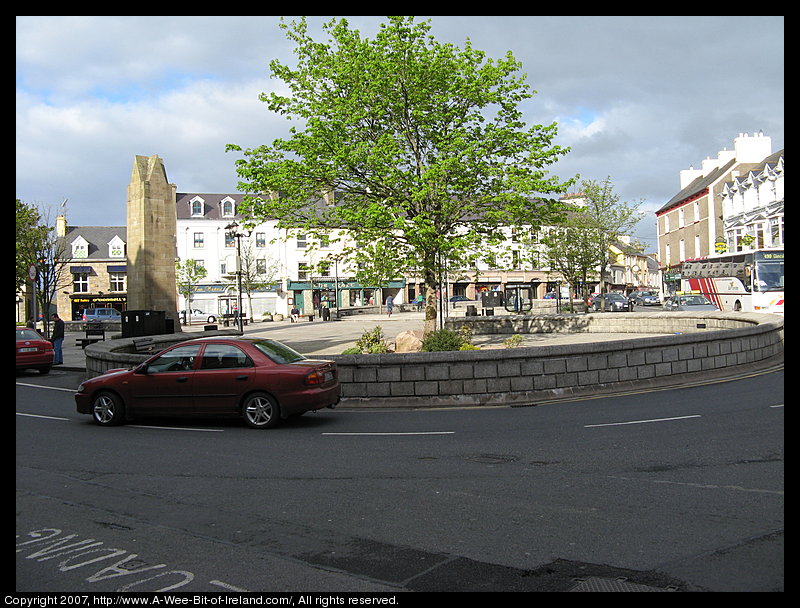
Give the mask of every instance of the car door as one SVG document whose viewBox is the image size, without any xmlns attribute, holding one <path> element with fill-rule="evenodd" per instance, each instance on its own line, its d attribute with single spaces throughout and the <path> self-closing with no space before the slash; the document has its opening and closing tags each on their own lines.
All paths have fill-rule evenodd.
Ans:
<svg viewBox="0 0 800 608">
<path fill-rule="evenodd" d="M 194 402 L 198 412 L 209 414 L 231 414 L 237 412 L 244 393 L 254 387 L 255 375 L 255 367 L 251 358 L 240 348 L 231 344 L 212 344 L 205 345 L 199 366 L 195 373 L 193 385 Z"/>
<path fill-rule="evenodd" d="M 198 359 L 200 345 L 180 345 L 166 350 L 150 361 L 136 373 L 131 374 L 126 392 L 128 405 L 134 413 L 142 415 L 180 415 L 193 413 L 195 408 L 192 388 L 195 371 L 194 367 Z"/>
</svg>

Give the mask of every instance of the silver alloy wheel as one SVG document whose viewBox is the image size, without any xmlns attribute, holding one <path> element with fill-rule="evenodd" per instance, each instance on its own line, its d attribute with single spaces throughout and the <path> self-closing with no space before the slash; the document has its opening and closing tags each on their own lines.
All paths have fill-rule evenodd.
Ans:
<svg viewBox="0 0 800 608">
<path fill-rule="evenodd" d="M 93 418 L 98 424 L 107 426 L 120 424 L 122 421 L 122 406 L 112 394 L 108 393 L 100 393 L 95 399 L 93 403 Z"/>
<path fill-rule="evenodd" d="M 256 428 L 270 428 L 275 426 L 279 419 L 279 408 L 276 402 L 268 395 L 264 393 L 258 393 L 248 397 L 243 406 L 243 412 L 246 423 L 250 426 Z"/>
</svg>

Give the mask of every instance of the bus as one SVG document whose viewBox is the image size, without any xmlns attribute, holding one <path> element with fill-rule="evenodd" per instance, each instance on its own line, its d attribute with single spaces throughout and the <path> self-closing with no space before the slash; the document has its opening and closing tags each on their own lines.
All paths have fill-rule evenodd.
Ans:
<svg viewBox="0 0 800 608">
<path fill-rule="evenodd" d="M 684 291 L 703 294 L 723 311 L 761 312 L 783 314 L 784 308 L 784 249 L 761 249 L 686 261 L 681 266 L 681 286 Z"/>
</svg>

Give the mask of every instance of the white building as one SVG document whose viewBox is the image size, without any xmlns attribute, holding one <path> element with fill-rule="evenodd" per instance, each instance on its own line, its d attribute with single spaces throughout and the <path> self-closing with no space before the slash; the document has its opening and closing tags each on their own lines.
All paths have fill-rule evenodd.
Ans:
<svg viewBox="0 0 800 608">
<path fill-rule="evenodd" d="M 291 235 L 277 228 L 277 220 L 264 222 L 249 230 L 244 227 L 242 218 L 237 213 L 237 206 L 242 202 L 243 194 L 176 193 L 177 230 L 177 250 L 180 261 L 195 260 L 207 270 L 207 276 L 195 286 L 190 307 L 212 315 L 233 314 L 239 306 L 237 261 L 241 261 L 242 281 L 242 308 L 246 317 L 259 320 L 264 313 L 278 313 L 286 316 L 295 305 L 305 315 L 324 307 L 334 308 L 336 301 L 341 309 L 381 303 L 391 294 L 397 303 L 403 303 L 404 281 L 394 281 L 382 290 L 360 285 L 352 279 L 353 274 L 341 254 L 348 242 L 331 235 L 332 239 L 314 240 L 303 235 Z M 184 297 L 179 296 L 180 308 L 185 310 L 188 304 Z M 230 226 L 235 223 L 238 227 L 234 231 Z"/>
<path fill-rule="evenodd" d="M 734 172 L 733 179 L 725 184 L 721 194 L 724 232 L 728 251 L 737 251 L 769 247 L 784 247 L 784 149 L 764 159 L 760 164 L 746 171 Z"/>
</svg>

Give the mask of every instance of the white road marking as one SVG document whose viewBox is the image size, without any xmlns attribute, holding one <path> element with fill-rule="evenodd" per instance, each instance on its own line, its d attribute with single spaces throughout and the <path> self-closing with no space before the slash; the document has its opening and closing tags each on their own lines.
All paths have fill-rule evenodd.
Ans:
<svg viewBox="0 0 800 608">
<path fill-rule="evenodd" d="M 451 435 L 456 433 L 452 431 L 437 431 L 433 432 L 334 432 L 322 433 L 322 435 L 337 436 L 397 436 L 420 435 Z"/>
<path fill-rule="evenodd" d="M 41 415 L 32 414 L 16 412 L 16 415 L 20 416 L 24 416 L 37 418 L 41 418 L 55 420 L 59 420 L 66 421 L 70 420 L 69 418 L 57 417 Z"/>
<path fill-rule="evenodd" d="M 203 432 L 223 432 L 223 429 L 208 429 L 198 428 L 176 427 L 153 426 L 143 425 L 138 425 L 128 424 L 127 427 L 141 428 L 145 429 L 166 430 L 192 431 Z"/>
<path fill-rule="evenodd" d="M 679 420 L 702 417 L 699 415 L 690 415 L 687 416 L 653 419 L 611 423 L 587 425 L 584 425 L 584 428 L 590 428 L 610 426 L 614 426 L 638 424 Z"/>
<path fill-rule="evenodd" d="M 16 385 L 21 386 L 44 389 L 62 391 L 74 393 L 76 392 L 76 389 L 72 389 L 56 387 L 45 386 L 36 384 L 17 382 Z"/>
</svg>

